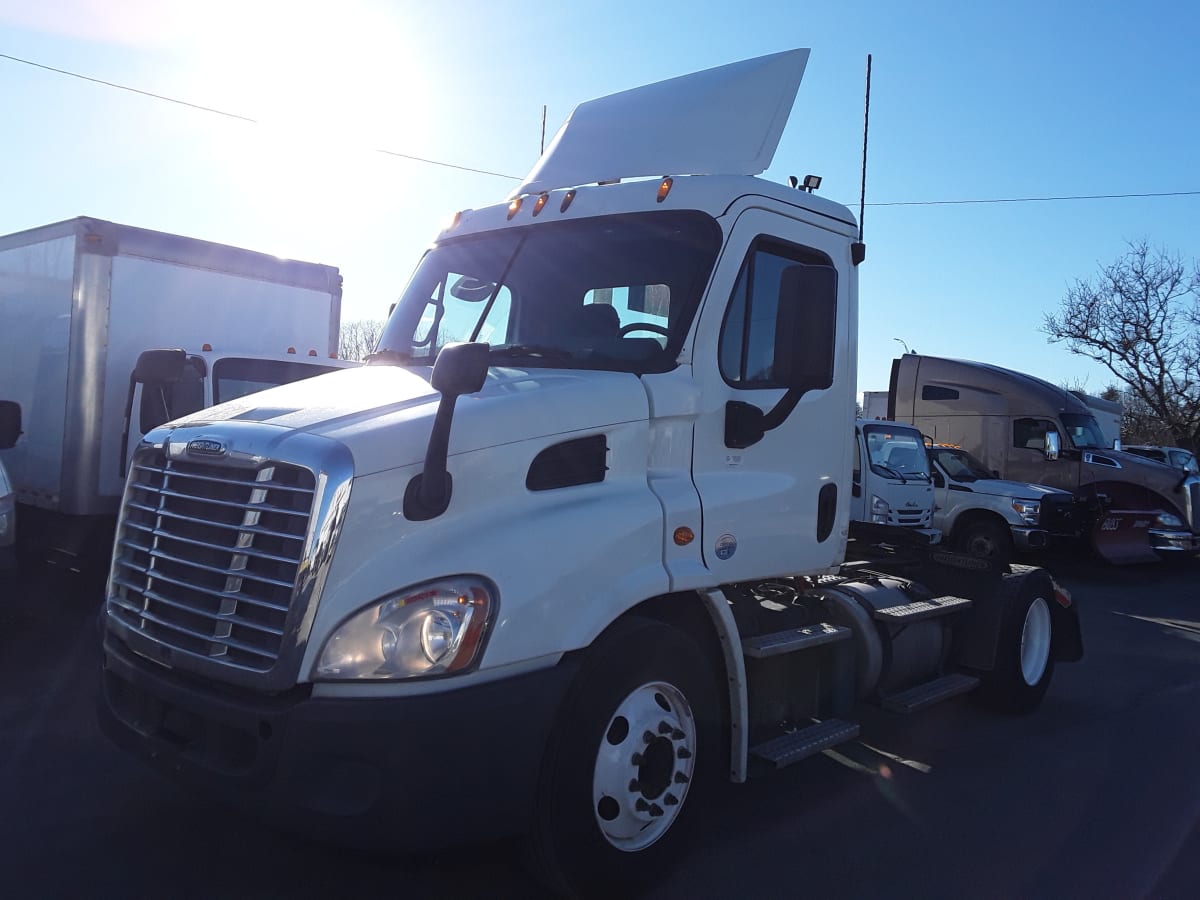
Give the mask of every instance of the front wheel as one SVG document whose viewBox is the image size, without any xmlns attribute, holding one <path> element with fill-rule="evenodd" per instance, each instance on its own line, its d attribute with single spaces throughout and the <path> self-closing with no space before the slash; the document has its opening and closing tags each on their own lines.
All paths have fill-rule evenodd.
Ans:
<svg viewBox="0 0 1200 900">
<path fill-rule="evenodd" d="M 961 551 L 969 555 L 988 560 L 1002 566 L 1008 563 L 1012 556 L 1012 541 L 1008 529 L 999 523 L 985 519 L 979 519 L 964 526 L 959 534 L 957 543 Z"/>
<path fill-rule="evenodd" d="M 983 673 L 980 700 L 989 706 L 1002 711 L 1016 713 L 1030 712 L 1040 704 L 1049 686 L 1054 668 L 1054 659 L 1052 654 L 1053 626 L 1050 603 L 1054 601 L 1054 583 L 1048 573 L 1038 568 L 1005 577 L 999 599 L 1003 604 L 995 664 L 991 672 Z"/>
<path fill-rule="evenodd" d="M 683 837 L 694 817 L 699 792 L 717 776 L 720 758 L 716 684 L 704 654 L 692 639 L 675 628 L 652 620 L 630 619 L 621 622 L 600 639 L 589 652 L 554 729 L 543 766 L 529 856 L 536 874 L 552 888 L 569 896 L 618 896 L 643 890 L 666 875 L 686 843 Z"/>
</svg>

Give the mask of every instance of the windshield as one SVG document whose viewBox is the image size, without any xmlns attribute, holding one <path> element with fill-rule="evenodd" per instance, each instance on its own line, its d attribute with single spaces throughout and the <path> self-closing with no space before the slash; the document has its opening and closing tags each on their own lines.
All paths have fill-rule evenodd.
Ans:
<svg viewBox="0 0 1200 900">
<path fill-rule="evenodd" d="M 229 357 L 217 360 L 213 366 L 214 390 L 214 403 L 219 404 L 277 386 L 338 370 L 338 366 L 309 363 Z"/>
<path fill-rule="evenodd" d="M 986 467 L 983 463 L 966 451 L 958 448 L 934 447 L 929 450 L 933 458 L 941 467 L 951 479 L 960 482 L 973 482 L 979 480 L 996 478 Z"/>
<path fill-rule="evenodd" d="M 370 363 L 432 363 L 441 347 L 450 342 L 475 340 L 490 343 L 495 360 L 519 360 L 522 365 L 608 369 L 639 372 L 666 371 L 674 366 L 720 245 L 720 230 L 712 218 L 696 211 L 658 211 L 501 230 L 449 240 L 431 249 L 422 260 L 390 318 Z"/>
<path fill-rule="evenodd" d="M 894 478 L 898 477 L 905 481 L 912 477 L 928 481 L 930 477 L 928 456 L 921 436 L 916 430 L 903 430 L 894 426 L 874 425 L 864 425 L 863 430 L 868 459 L 872 469 L 880 474 Z"/>
<path fill-rule="evenodd" d="M 1074 447 L 1080 449 L 1107 449 L 1108 447 L 1101 430 L 1095 418 L 1090 415 L 1065 413 L 1061 415 L 1061 420 Z"/>
</svg>

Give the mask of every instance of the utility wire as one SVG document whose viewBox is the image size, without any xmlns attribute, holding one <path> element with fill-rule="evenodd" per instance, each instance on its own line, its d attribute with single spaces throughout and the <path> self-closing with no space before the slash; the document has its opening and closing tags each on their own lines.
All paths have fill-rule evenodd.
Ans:
<svg viewBox="0 0 1200 900">
<path fill-rule="evenodd" d="M 1190 191 L 1152 192 L 1109 194 L 943 200 L 871 202 L 864 204 L 872 207 L 956 205 L 1069 201 L 1190 196 L 1200 195 L 1200 190 Z M 0 58 L 116 89 L 253 124 L 263 124 L 260 120 L 223 110 L 198 104 L 157 93 L 101 79 L 7 54 L 0 52 Z M 373 148 L 374 152 L 426 164 L 462 171 L 519 181 L 521 177 L 417 156 L 382 148 Z"/>
<path fill-rule="evenodd" d="M 97 78 L 6 54 L 0 52 L 0 58 L 120 90 L 159 100 L 257 125 L 263 124 L 260 120 L 239 114 L 175 98 L 165 95 Z M 519 181 L 520 177 L 416 156 L 382 148 L 373 148 L 375 152 L 412 161 L 463 171 Z"/>
</svg>

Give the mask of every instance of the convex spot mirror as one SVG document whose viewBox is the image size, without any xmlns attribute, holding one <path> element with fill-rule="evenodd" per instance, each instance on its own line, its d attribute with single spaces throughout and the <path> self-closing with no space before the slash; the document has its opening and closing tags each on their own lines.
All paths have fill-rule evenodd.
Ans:
<svg viewBox="0 0 1200 900">
<path fill-rule="evenodd" d="M 459 277 L 449 289 L 450 294 L 457 299 L 469 302 L 482 302 L 488 300 L 496 288 L 495 282 L 486 282 L 473 277 L 464 275 Z"/>
</svg>

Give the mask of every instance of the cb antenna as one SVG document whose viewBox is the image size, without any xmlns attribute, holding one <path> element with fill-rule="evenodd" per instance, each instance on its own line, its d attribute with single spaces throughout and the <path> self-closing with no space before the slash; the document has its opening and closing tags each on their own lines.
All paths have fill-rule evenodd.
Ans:
<svg viewBox="0 0 1200 900">
<path fill-rule="evenodd" d="M 865 193 L 867 166 L 867 156 L 869 125 L 869 115 L 872 59 L 872 55 L 868 53 L 866 67 L 862 169 L 860 187 L 860 207 L 858 240 L 852 247 L 852 259 L 855 265 L 860 264 L 865 258 L 864 228 L 865 206 Z"/>
</svg>

